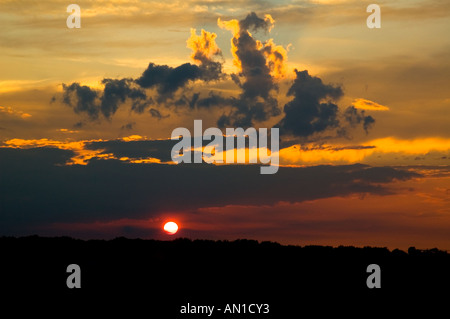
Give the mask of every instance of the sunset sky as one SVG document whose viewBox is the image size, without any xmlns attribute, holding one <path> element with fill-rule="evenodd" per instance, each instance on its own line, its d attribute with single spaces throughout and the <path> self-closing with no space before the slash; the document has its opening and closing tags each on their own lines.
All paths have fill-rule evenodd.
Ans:
<svg viewBox="0 0 450 319">
<path fill-rule="evenodd" d="M 377 246 L 406 249 L 411 246 L 450 250 L 450 32 L 450 2 L 446 0 L 350 1 L 345 0 L 215 1 L 211 0 L 159 1 L 124 0 L 75 2 L 81 7 L 81 28 L 67 28 L 67 1 L 0 1 L 0 235 L 66 235 L 81 238 L 112 238 L 117 237 L 173 239 L 161 230 L 165 221 L 174 220 L 181 226 L 177 235 L 192 238 L 273 240 L 284 244 Z M 171 159 L 171 132 L 179 126 L 192 130 L 195 119 L 203 119 L 203 127 L 280 128 L 280 168 L 275 175 L 260 175 L 258 165 L 174 164 Z M 373 2 L 381 7 L 381 29 L 368 29 L 366 7 Z"/>
</svg>

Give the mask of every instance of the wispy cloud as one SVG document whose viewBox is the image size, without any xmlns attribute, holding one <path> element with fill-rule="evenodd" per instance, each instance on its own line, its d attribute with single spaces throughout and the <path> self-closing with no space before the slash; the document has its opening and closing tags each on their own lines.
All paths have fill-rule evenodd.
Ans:
<svg viewBox="0 0 450 319">
<path fill-rule="evenodd" d="M 19 117 L 23 119 L 26 119 L 31 117 L 33 115 L 24 112 L 22 111 L 14 110 L 13 108 L 9 107 L 0 106 L 0 113 L 7 114 L 5 115 L 10 115 L 15 117 Z"/>
<path fill-rule="evenodd" d="M 360 98 L 356 99 L 352 102 L 352 104 L 353 106 L 358 109 L 369 110 L 381 111 L 385 111 L 389 110 L 389 107 L 385 106 L 380 104 L 366 99 Z"/>
</svg>

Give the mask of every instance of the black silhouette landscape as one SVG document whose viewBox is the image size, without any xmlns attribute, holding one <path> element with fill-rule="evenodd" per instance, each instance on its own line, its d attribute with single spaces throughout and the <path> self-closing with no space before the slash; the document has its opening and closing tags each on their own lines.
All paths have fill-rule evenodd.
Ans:
<svg viewBox="0 0 450 319">
<path fill-rule="evenodd" d="M 400 298 L 420 298 L 444 291 L 450 283 L 450 256 L 447 252 L 436 249 L 420 250 L 411 247 L 407 252 L 373 247 L 284 246 L 274 242 L 260 242 L 245 239 L 233 241 L 194 240 L 179 238 L 172 241 L 165 241 L 117 238 L 113 240 L 78 240 L 67 237 L 49 238 L 32 236 L 20 238 L 0 237 L 2 256 L 1 273 L 3 277 L 2 290 L 10 292 L 9 296 L 30 296 L 29 301 L 39 303 L 52 301 L 69 306 L 79 304 L 78 310 L 90 308 L 108 312 L 114 309 L 126 309 L 131 312 L 142 310 L 159 318 L 206 318 L 207 314 L 179 314 L 182 305 L 213 305 L 217 308 L 230 304 L 270 304 L 269 314 L 252 314 L 251 318 L 282 318 L 312 310 L 328 313 L 332 311 L 343 311 L 333 307 L 364 305 L 381 310 L 394 305 L 395 309 Z M 66 269 L 69 264 L 78 264 L 81 269 L 81 288 L 69 289 L 66 285 L 67 274 Z M 368 264 L 374 264 L 381 266 L 381 288 L 369 289 L 366 284 Z M 245 318 L 244 314 L 225 315 L 216 311 L 212 318 Z M 320 308 L 324 301 L 332 308 Z"/>
</svg>

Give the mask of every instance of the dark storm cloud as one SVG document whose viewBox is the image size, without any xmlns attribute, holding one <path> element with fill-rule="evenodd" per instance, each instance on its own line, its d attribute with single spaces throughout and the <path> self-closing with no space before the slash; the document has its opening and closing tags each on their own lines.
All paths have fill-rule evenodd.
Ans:
<svg viewBox="0 0 450 319">
<path fill-rule="evenodd" d="M 211 81 L 218 80 L 223 77 L 222 68 L 222 63 L 209 60 L 208 61 L 204 61 L 200 66 L 201 74 L 202 74 L 201 79 L 206 82 Z"/>
<path fill-rule="evenodd" d="M 171 161 L 171 153 L 172 147 L 179 141 L 173 140 L 153 140 L 131 141 L 125 142 L 121 140 L 111 140 L 109 141 L 97 141 L 86 143 L 85 148 L 91 150 L 102 150 L 101 154 L 107 154 L 111 153 L 118 158 L 125 157 L 137 159 L 148 158 L 148 157 L 157 158 L 164 162 Z"/>
<path fill-rule="evenodd" d="M 149 88 L 156 87 L 160 95 L 172 94 L 179 88 L 184 86 L 189 81 L 199 79 L 201 76 L 201 72 L 199 67 L 190 63 L 186 63 L 174 68 L 166 65 L 157 65 L 151 62 L 143 73 L 135 82 L 144 88 Z"/>
<path fill-rule="evenodd" d="M 375 122 L 375 120 L 372 116 L 368 115 L 370 116 L 364 116 L 363 125 L 364 130 L 365 130 L 367 134 L 370 127 L 371 128 Z"/>
<path fill-rule="evenodd" d="M 188 107 L 191 109 L 195 108 L 198 100 L 199 100 L 200 96 L 200 93 L 193 93 L 191 97 L 188 96 L 184 94 L 173 104 L 178 107 L 183 106 Z"/>
<path fill-rule="evenodd" d="M 366 116 L 364 110 L 359 110 L 354 107 L 355 106 L 350 106 L 345 110 L 344 115 L 346 120 L 351 126 L 355 126 L 361 123 L 363 124 L 363 127 L 367 134 L 368 133 L 368 129 L 375 123 L 375 119 L 371 116 Z"/>
<path fill-rule="evenodd" d="M 75 113 L 85 113 L 92 119 L 97 119 L 99 115 L 100 108 L 96 100 L 98 96 L 98 92 L 91 88 L 87 86 L 75 82 L 69 85 L 62 84 L 63 88 L 63 103 L 73 108 Z"/>
<path fill-rule="evenodd" d="M 104 84 L 103 94 L 101 98 L 101 111 L 105 118 L 109 119 L 117 110 L 119 106 L 119 103 L 124 103 L 127 98 L 130 98 L 133 102 L 132 110 L 136 110 L 140 111 L 142 107 L 138 106 L 148 98 L 142 89 L 136 88 L 131 87 L 132 79 L 103 79 L 102 84 Z"/>
<path fill-rule="evenodd" d="M 157 65 L 153 63 L 150 63 L 147 68 L 138 79 L 134 81 L 143 88 L 156 88 L 160 98 L 161 99 L 172 96 L 175 91 L 186 86 L 189 81 L 202 80 L 207 82 L 220 79 L 222 73 L 221 69 L 222 67 L 221 63 L 212 61 L 206 58 L 201 60 L 200 66 L 195 65 L 190 63 L 186 63 L 174 68 L 166 65 Z"/>
<path fill-rule="evenodd" d="M 196 104 L 200 97 L 200 93 L 194 93 L 190 99 L 185 96 L 184 96 L 181 98 L 185 101 L 183 102 L 188 105 L 191 109 L 195 107 Z"/>
<path fill-rule="evenodd" d="M 86 124 L 82 121 L 80 121 L 76 123 L 72 126 L 75 128 L 81 128 Z"/>
<path fill-rule="evenodd" d="M 137 159 L 156 158 L 164 162 L 172 162 L 171 153 L 173 146 L 179 142 L 178 140 L 165 139 L 161 140 L 148 140 L 126 141 L 118 139 L 119 140 L 99 141 L 85 142 L 85 149 L 100 151 L 100 155 L 105 154 L 111 154 L 116 158 L 121 158 L 126 157 L 132 159 Z M 195 142 L 205 146 L 211 142 L 208 140 L 199 139 Z M 129 123 L 122 129 L 128 129 L 133 127 L 134 123 Z M 248 138 L 246 136 L 244 146 L 248 147 L 249 143 Z M 194 137 L 191 137 L 190 145 L 194 145 Z M 224 136 L 222 141 L 225 146 L 226 141 Z M 234 145 L 237 145 L 237 138 L 235 138 Z M 194 152 L 192 152 L 192 163 L 194 158 Z"/>
<path fill-rule="evenodd" d="M 172 67 L 165 65 L 158 65 L 151 63 L 138 79 L 127 78 L 119 79 L 103 79 L 101 83 L 105 86 L 102 91 L 96 90 L 84 85 L 83 86 L 76 82 L 69 85 L 63 84 L 63 103 L 73 108 L 76 113 L 86 113 L 91 120 L 98 120 L 100 113 L 108 120 L 115 114 L 121 104 L 125 103 L 128 98 L 131 102 L 131 111 L 141 114 L 154 103 L 153 98 L 147 95 L 146 89 L 156 89 L 156 93 L 154 96 L 159 103 L 171 98 L 178 89 L 183 88 L 191 81 L 200 80 L 207 82 L 220 79 L 222 75 L 222 67 L 221 63 L 205 59 L 200 66 L 189 63 L 183 64 L 177 67 Z M 150 112 L 153 117 L 162 118 L 155 113 L 154 107 Z M 197 100 L 193 100 L 189 103 L 193 106 Z"/>
<path fill-rule="evenodd" d="M 101 113 L 108 120 L 114 115 L 118 108 L 119 104 L 123 103 L 129 98 L 132 102 L 132 110 L 140 114 L 149 104 L 146 94 L 142 89 L 134 86 L 132 79 L 125 78 L 123 79 L 110 79 L 106 78 L 101 81 L 104 86 L 103 92 L 98 91 L 87 86 L 75 82 L 69 85 L 63 84 L 63 103 L 73 108 L 75 113 L 85 113 L 92 120 L 98 119 Z"/>
<path fill-rule="evenodd" d="M 202 30 L 200 36 L 196 35 L 195 30 L 191 31 L 191 36 L 188 40 L 188 45 L 193 51 L 191 58 L 199 64 L 185 63 L 175 67 L 150 63 L 140 76 L 135 79 L 130 78 L 114 79 L 104 78 L 101 83 L 105 86 L 102 90 L 96 90 L 75 82 L 69 85 L 63 84 L 63 103 L 73 108 L 76 113 L 86 113 L 90 120 L 97 120 L 101 113 L 105 119 L 110 119 L 117 111 L 120 105 L 129 100 L 131 101 L 131 111 L 140 114 L 150 108 L 149 112 L 151 116 L 160 119 L 164 118 L 158 110 L 151 106 L 156 103 L 179 106 L 185 103 L 187 99 L 182 91 L 182 98 L 175 99 L 174 95 L 179 89 L 183 89 L 191 82 L 199 80 L 206 82 L 219 80 L 223 78 L 222 67 L 222 62 L 215 61 L 216 56 L 221 56 L 221 51 L 215 43 L 216 34 Z M 194 108 L 196 102 L 199 97 L 199 93 L 195 93 L 189 100 L 187 104 L 190 108 Z M 51 102 L 55 102 L 55 96 Z"/>
<path fill-rule="evenodd" d="M 287 95 L 295 97 L 284 106 L 285 117 L 276 125 L 280 128 L 280 134 L 285 135 L 291 135 L 299 137 L 308 137 L 316 133 L 320 133 L 330 129 L 336 129 L 338 135 L 347 135 L 347 125 L 353 127 L 362 123 L 367 134 L 369 128 L 376 122 L 372 116 L 366 116 L 364 110 L 361 111 L 352 106 L 348 107 L 343 114 L 344 122 L 340 121 L 339 110 L 338 105 L 334 103 L 343 96 L 343 91 L 340 86 L 336 86 L 329 84 L 324 84 L 319 77 L 311 76 L 307 70 L 300 71 L 296 70 L 296 78 L 288 91 Z"/>
<path fill-rule="evenodd" d="M 202 108 L 208 108 L 216 106 L 224 106 L 232 104 L 233 102 L 231 98 L 226 98 L 220 95 L 213 92 L 210 92 L 207 97 L 202 98 L 198 98 L 197 102 L 196 103 L 197 107 Z"/>
<path fill-rule="evenodd" d="M 121 126 L 121 129 L 124 130 L 132 130 L 134 127 L 136 123 L 137 122 L 131 122 L 126 124 L 125 124 Z"/>
<path fill-rule="evenodd" d="M 235 53 L 241 65 L 241 71 L 239 75 L 233 75 L 232 80 L 243 90 L 239 98 L 232 100 L 234 108 L 229 114 L 222 115 L 218 122 L 218 126 L 231 125 L 238 127 L 247 127 L 252 126 L 254 121 L 263 121 L 280 114 L 277 99 L 272 95 L 278 88 L 271 74 L 271 71 L 264 53 L 265 47 L 261 48 L 256 39 L 248 32 L 262 30 L 267 31 L 271 28 L 272 24 L 271 20 L 258 17 L 253 11 L 245 18 L 239 21 L 239 32 L 233 36 L 232 42 L 235 48 Z"/>
<path fill-rule="evenodd" d="M 260 175 L 258 165 L 228 165 L 218 166 L 203 164 L 177 165 L 125 163 L 117 160 L 105 160 L 91 159 L 88 165 L 60 165 L 74 155 L 71 151 L 48 148 L 22 149 L 0 148 L 0 196 L 0 234 L 5 235 L 37 233 L 40 226 L 61 222 L 88 222 L 126 218 L 149 218 L 165 211 L 194 209 L 202 207 L 232 205 L 271 205 L 280 201 L 293 202 L 353 194 L 391 194 L 389 183 L 394 180 L 406 180 L 420 175 L 409 171 L 388 167 L 371 167 L 362 165 L 300 167 L 302 168 L 281 167 L 276 175 Z M 135 141 L 130 144 L 107 142 L 93 142 L 88 147 L 106 149 L 118 155 L 139 157 L 151 155 L 168 154 L 168 141 L 155 141 L 147 143 Z"/>
<path fill-rule="evenodd" d="M 23 169 L 25 171 L 33 171 L 39 167 L 53 167 L 53 166 L 66 163 L 71 158 L 75 155 L 72 151 L 57 149 L 59 148 L 34 148 L 26 149 L 8 148 L 2 147 L 0 150 L 0 166 L 1 168 L 0 173 L 2 173 L 0 181 L 1 181 L 1 185 L 5 185 L 5 181 L 2 179 L 8 177 L 2 174 L 6 173 L 5 168 L 9 167 L 13 170 Z M 25 162 L 27 165 L 22 166 Z"/>
<path fill-rule="evenodd" d="M 270 21 L 266 19 L 263 19 L 257 16 L 255 12 L 251 12 L 251 13 L 247 15 L 244 19 L 239 21 L 239 25 L 241 30 L 248 30 L 257 31 L 258 29 L 262 29 L 265 31 L 269 31 L 272 25 Z"/>
<path fill-rule="evenodd" d="M 159 120 L 160 120 L 164 118 L 166 118 L 170 116 L 169 114 L 164 116 L 160 113 L 160 111 L 154 108 L 151 108 L 149 111 L 150 115 L 153 117 L 158 119 Z"/>
<path fill-rule="evenodd" d="M 337 116 L 338 114 L 338 106 L 331 102 L 340 98 L 343 94 L 342 88 L 324 84 L 320 78 L 309 75 L 307 70 L 301 71 L 295 70 L 296 74 L 296 78 L 286 95 L 295 97 L 284 106 L 284 110 L 285 116 L 278 125 L 282 134 L 291 134 L 296 136 L 305 137 L 309 136 L 317 132 L 322 132 L 328 128 L 337 127 L 339 123 Z M 325 103 L 321 101 L 328 99 Z"/>
</svg>

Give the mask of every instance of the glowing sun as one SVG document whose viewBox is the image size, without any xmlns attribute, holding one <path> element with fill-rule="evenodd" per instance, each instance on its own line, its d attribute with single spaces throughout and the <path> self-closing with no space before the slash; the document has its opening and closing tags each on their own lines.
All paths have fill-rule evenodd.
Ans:
<svg viewBox="0 0 450 319">
<path fill-rule="evenodd" d="M 178 230 L 178 225 L 174 222 L 167 222 L 164 226 L 163 228 L 165 232 L 171 235 L 175 234 Z"/>
</svg>

